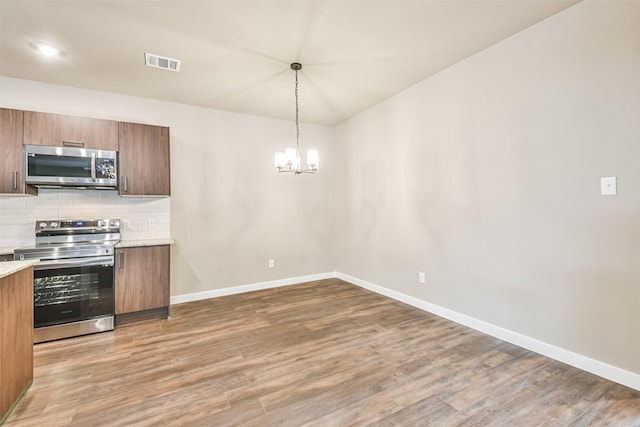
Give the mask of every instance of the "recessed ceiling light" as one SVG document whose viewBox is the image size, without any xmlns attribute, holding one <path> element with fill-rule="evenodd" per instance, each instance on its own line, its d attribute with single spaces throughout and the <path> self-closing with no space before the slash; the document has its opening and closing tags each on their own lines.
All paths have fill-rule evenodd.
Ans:
<svg viewBox="0 0 640 427">
<path fill-rule="evenodd" d="M 46 56 L 54 56 L 59 54 L 60 50 L 57 48 L 51 45 L 45 44 L 37 44 L 36 46 L 39 52 Z"/>
</svg>

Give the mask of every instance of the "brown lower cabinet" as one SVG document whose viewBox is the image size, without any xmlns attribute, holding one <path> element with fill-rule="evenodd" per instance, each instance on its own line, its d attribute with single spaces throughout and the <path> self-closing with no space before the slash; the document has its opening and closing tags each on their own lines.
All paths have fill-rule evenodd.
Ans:
<svg viewBox="0 0 640 427">
<path fill-rule="evenodd" d="M 30 385 L 33 379 L 33 267 L 29 267 L 0 279 L 0 425 L 15 403 Z"/>
<path fill-rule="evenodd" d="M 115 283 L 116 295 L 115 309 L 116 315 L 116 325 L 120 325 L 150 319 L 167 318 L 170 300 L 170 245 L 160 245 L 158 246 L 146 246 L 123 248 L 116 249 L 116 279 Z"/>
</svg>

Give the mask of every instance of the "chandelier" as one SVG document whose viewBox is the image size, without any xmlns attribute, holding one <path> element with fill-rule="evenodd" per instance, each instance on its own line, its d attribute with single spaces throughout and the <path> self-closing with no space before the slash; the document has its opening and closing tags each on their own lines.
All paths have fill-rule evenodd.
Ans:
<svg viewBox="0 0 640 427">
<path fill-rule="evenodd" d="M 280 173 L 284 172 L 288 172 L 296 174 L 309 173 L 313 174 L 317 171 L 319 164 L 319 155 L 318 150 L 312 149 L 307 149 L 306 169 L 301 168 L 301 164 L 299 152 L 299 136 L 300 132 L 299 127 L 298 89 L 298 71 L 302 69 L 302 64 L 295 62 L 290 65 L 291 69 L 295 71 L 295 114 L 296 136 L 296 148 L 287 147 L 283 152 L 275 152 L 275 165 Z"/>
</svg>

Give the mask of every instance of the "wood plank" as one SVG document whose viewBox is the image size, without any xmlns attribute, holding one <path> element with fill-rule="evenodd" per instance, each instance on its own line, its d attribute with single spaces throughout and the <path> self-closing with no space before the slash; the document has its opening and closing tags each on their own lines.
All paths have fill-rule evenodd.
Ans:
<svg viewBox="0 0 640 427">
<path fill-rule="evenodd" d="M 172 318 L 128 325 L 111 332 L 36 345 L 36 376 L 32 387 L 7 421 L 7 427 L 45 424 L 118 426 L 189 425 L 243 426 L 419 425 L 457 426 L 462 425 L 640 425 L 640 393 L 417 309 L 335 279 L 331 279 L 171 306 Z"/>
</svg>

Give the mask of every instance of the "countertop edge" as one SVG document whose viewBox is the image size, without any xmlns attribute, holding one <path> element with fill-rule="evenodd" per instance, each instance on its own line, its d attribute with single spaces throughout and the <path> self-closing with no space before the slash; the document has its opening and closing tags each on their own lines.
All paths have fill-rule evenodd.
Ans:
<svg viewBox="0 0 640 427">
<path fill-rule="evenodd" d="M 33 265 L 39 261 L 35 260 L 26 260 L 24 261 L 14 261 L 0 262 L 0 279 L 10 275 L 18 272 Z"/>
<path fill-rule="evenodd" d="M 141 247 L 144 246 L 153 246 L 170 245 L 175 243 L 173 239 L 169 238 L 162 238 L 160 239 L 150 239 L 128 240 L 121 240 L 116 246 L 116 248 Z"/>
</svg>

